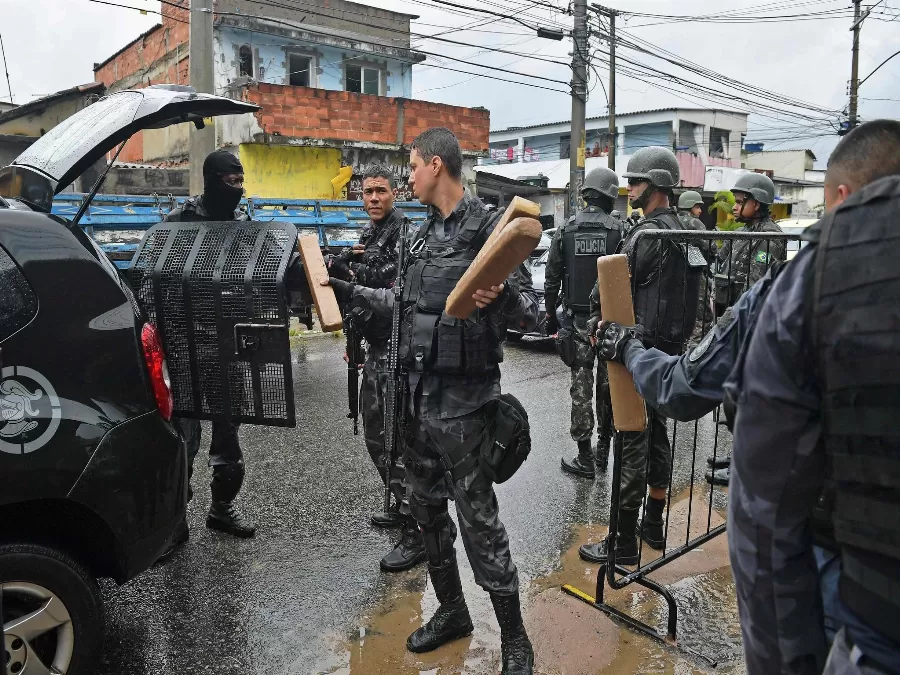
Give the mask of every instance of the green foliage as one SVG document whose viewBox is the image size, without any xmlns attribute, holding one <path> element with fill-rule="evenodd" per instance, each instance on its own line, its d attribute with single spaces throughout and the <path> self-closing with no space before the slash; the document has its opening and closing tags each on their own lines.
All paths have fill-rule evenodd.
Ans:
<svg viewBox="0 0 900 675">
<path fill-rule="evenodd" d="M 715 194 L 713 203 L 708 208 L 709 214 L 720 212 L 726 217 L 725 221 L 717 225 L 717 229 L 724 231 L 731 231 L 739 228 L 741 224 L 733 220 L 732 211 L 735 201 L 734 197 L 731 191 L 720 191 Z"/>
</svg>

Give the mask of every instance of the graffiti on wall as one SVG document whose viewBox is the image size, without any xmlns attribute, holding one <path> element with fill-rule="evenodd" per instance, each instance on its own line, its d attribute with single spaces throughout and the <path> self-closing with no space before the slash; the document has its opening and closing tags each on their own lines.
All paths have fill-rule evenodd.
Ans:
<svg viewBox="0 0 900 675">
<path fill-rule="evenodd" d="M 408 153 L 402 151 L 359 148 L 345 148 L 342 154 L 342 165 L 353 167 L 353 173 L 351 179 L 345 188 L 343 198 L 357 201 L 362 199 L 362 177 L 366 171 L 375 166 L 381 166 L 386 168 L 391 172 L 395 185 L 395 199 L 399 201 L 413 201 L 412 191 L 408 185 L 409 172 L 408 159 Z"/>
</svg>

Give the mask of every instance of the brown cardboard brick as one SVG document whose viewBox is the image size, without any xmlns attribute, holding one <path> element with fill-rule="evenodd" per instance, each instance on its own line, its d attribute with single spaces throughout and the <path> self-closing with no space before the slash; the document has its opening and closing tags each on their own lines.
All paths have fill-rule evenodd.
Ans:
<svg viewBox="0 0 900 675">
<path fill-rule="evenodd" d="M 320 281 L 329 277 L 320 248 L 317 234 L 298 237 L 298 249 L 303 260 L 304 268 L 311 293 L 313 297 L 316 310 L 323 332 L 333 332 L 339 330 L 343 327 L 343 320 L 335 296 L 333 288 L 329 286 L 321 286 Z"/>
</svg>

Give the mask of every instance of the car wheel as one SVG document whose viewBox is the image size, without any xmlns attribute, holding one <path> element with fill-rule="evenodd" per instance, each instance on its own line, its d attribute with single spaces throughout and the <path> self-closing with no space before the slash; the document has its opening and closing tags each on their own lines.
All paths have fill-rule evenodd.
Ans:
<svg viewBox="0 0 900 675">
<path fill-rule="evenodd" d="M 521 342 L 524 336 L 522 333 L 515 332 L 507 332 L 507 339 L 511 342 Z"/>
<path fill-rule="evenodd" d="M 28 544 L 0 545 L 0 582 L 4 628 L 5 672 L 20 675 L 43 673 L 86 674 L 97 671 L 104 632 L 104 618 L 101 594 L 95 580 L 84 567 L 65 553 L 44 546 Z"/>
</svg>

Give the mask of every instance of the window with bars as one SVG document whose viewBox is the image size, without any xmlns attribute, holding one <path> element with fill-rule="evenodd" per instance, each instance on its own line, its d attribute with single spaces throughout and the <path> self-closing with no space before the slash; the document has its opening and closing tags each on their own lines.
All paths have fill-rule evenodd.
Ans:
<svg viewBox="0 0 900 675">
<path fill-rule="evenodd" d="M 381 95 L 380 87 L 381 77 L 381 72 L 379 69 L 366 66 L 356 65 L 347 65 L 345 71 L 345 91 L 376 95 Z"/>
</svg>

